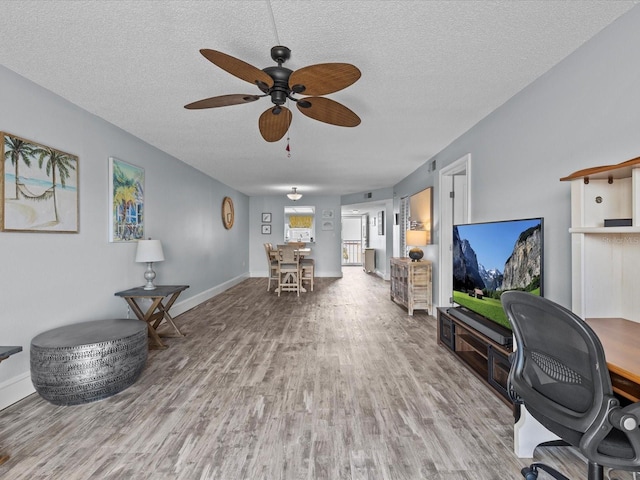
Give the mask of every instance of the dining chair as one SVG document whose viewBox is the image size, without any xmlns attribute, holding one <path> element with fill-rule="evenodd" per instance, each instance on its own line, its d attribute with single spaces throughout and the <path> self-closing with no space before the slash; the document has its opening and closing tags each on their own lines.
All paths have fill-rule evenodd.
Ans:
<svg viewBox="0 0 640 480">
<path fill-rule="evenodd" d="M 301 284 L 308 282 L 310 287 L 310 291 L 313 291 L 314 286 L 315 264 L 314 259 L 310 258 L 303 258 L 300 260 L 301 268 Z"/>
<path fill-rule="evenodd" d="M 278 297 L 282 291 L 295 291 L 299 297 L 300 291 L 300 282 L 301 278 L 299 256 L 297 249 L 295 247 L 287 245 L 278 245 Z"/>
<path fill-rule="evenodd" d="M 271 243 L 265 243 L 264 246 L 269 268 L 268 277 L 268 282 L 267 291 L 270 291 L 272 280 L 277 286 L 278 280 L 278 259 L 271 255 L 273 248 Z"/>
</svg>

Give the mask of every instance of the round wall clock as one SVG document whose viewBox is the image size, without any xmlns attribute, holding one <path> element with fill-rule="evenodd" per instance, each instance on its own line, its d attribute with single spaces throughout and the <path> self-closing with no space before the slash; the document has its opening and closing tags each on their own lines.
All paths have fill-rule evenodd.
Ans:
<svg viewBox="0 0 640 480">
<path fill-rule="evenodd" d="M 233 202 L 230 197 L 224 197 L 222 205 L 222 216 L 223 224 L 226 229 L 231 229 L 233 225 L 234 221 L 234 211 Z"/>
</svg>

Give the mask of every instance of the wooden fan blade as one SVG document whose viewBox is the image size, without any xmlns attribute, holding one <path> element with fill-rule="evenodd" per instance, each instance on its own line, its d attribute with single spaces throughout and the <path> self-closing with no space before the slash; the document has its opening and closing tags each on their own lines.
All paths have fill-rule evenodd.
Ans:
<svg viewBox="0 0 640 480">
<path fill-rule="evenodd" d="M 274 142 L 280 140 L 286 133 L 291 123 L 292 117 L 292 113 L 287 107 L 282 106 L 270 108 L 264 112 L 259 119 L 259 130 L 264 139 L 268 142 Z M 278 108 L 280 108 L 280 113 L 276 114 L 272 113 Z"/>
<path fill-rule="evenodd" d="M 233 105 L 254 102 L 263 96 L 256 95 L 233 94 L 227 95 L 213 97 L 197 101 L 184 106 L 187 109 L 200 109 L 213 108 Z"/>
<path fill-rule="evenodd" d="M 306 97 L 297 104 L 299 111 L 309 117 L 322 122 L 334 125 L 348 127 L 354 127 L 360 124 L 361 121 L 358 115 L 343 105 L 330 99 L 322 97 Z M 311 105 L 308 107 L 303 107 L 307 102 Z"/>
<path fill-rule="evenodd" d="M 270 89 L 273 85 L 273 79 L 265 72 L 243 61 L 231 56 L 218 51 L 207 49 L 201 49 L 200 52 L 203 56 L 216 65 L 231 74 L 254 85 L 260 82 L 266 84 Z"/>
<path fill-rule="evenodd" d="M 292 90 L 297 93 L 302 93 L 306 95 L 324 95 L 336 92 L 345 88 L 356 82 L 361 76 L 360 70 L 356 67 L 350 64 L 344 63 L 327 63 L 308 66 L 295 71 L 291 75 L 289 79 L 289 85 Z M 305 88 L 301 92 L 295 85 L 303 85 Z"/>
</svg>

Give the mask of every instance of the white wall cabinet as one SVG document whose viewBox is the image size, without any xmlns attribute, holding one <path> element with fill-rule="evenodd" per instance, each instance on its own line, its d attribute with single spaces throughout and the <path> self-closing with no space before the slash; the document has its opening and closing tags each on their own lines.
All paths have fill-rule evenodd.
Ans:
<svg viewBox="0 0 640 480">
<path fill-rule="evenodd" d="M 581 170 L 561 179 L 571 182 L 572 286 L 572 310 L 582 318 L 607 317 L 618 317 L 640 322 L 640 296 L 637 291 L 640 280 L 640 157 L 617 165 L 597 167 Z M 605 220 L 617 220 L 629 219 L 631 226 L 605 226 Z"/>
</svg>

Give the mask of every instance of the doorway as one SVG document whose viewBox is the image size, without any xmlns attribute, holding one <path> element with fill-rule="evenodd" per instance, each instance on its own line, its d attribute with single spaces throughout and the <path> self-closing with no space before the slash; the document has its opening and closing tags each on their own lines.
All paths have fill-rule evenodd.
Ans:
<svg viewBox="0 0 640 480">
<path fill-rule="evenodd" d="M 451 305 L 452 269 L 452 256 L 453 226 L 457 224 L 469 223 L 469 205 L 470 193 L 469 189 L 471 169 L 471 155 L 467 154 L 439 172 L 439 194 L 440 216 L 439 220 L 440 226 L 439 231 L 440 235 L 439 296 L 439 306 L 443 307 Z"/>
<path fill-rule="evenodd" d="M 361 216 L 351 215 L 342 217 L 342 266 L 347 266 L 362 265 L 362 251 L 366 246 L 363 241 L 362 229 L 363 219 L 367 215 Z"/>
<path fill-rule="evenodd" d="M 341 251 L 342 259 L 342 266 L 356 265 L 365 266 L 367 257 L 369 258 L 370 272 L 388 281 L 388 265 L 393 249 L 394 224 L 393 205 L 393 199 L 387 199 L 356 204 L 342 205 L 341 210 L 342 222 L 342 247 Z M 348 258 L 358 258 L 353 262 L 345 262 L 345 241 L 359 239 L 360 245 L 355 247 L 359 251 L 351 254 L 347 251 Z M 352 222 L 353 233 L 349 234 L 346 230 L 345 221 Z M 355 232 L 356 221 L 347 219 L 356 217 L 359 232 Z"/>
</svg>

